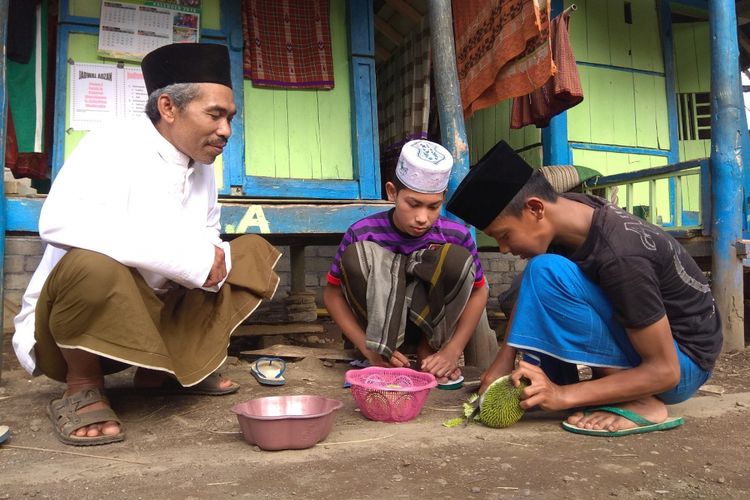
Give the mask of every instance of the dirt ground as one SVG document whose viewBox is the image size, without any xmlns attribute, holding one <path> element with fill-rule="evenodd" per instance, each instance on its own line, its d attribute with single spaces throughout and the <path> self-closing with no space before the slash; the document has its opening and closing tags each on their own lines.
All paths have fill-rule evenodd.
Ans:
<svg viewBox="0 0 750 500">
<path fill-rule="evenodd" d="M 108 378 L 109 395 L 128 432 L 125 442 L 101 447 L 75 448 L 58 443 L 44 412 L 47 401 L 61 393 L 63 386 L 42 377 L 31 379 L 18 367 L 6 341 L 0 393 L 0 424 L 11 426 L 13 435 L 0 449 L 0 498 L 152 499 L 253 498 L 590 498 L 750 498 L 750 351 L 723 355 L 706 391 L 686 403 L 669 408 L 671 414 L 684 416 L 687 424 L 671 431 L 612 439 L 582 436 L 566 432 L 558 425 L 565 415 L 531 412 L 510 429 L 495 430 L 476 425 L 446 429 L 441 423 L 460 414 L 460 406 L 469 392 L 433 390 L 420 416 L 408 423 L 392 424 L 368 421 L 359 413 L 348 389 L 341 387 L 348 364 L 341 362 L 329 365 L 310 357 L 289 365 L 286 386 L 270 388 L 258 385 L 249 373 L 249 361 L 231 359 L 223 371 L 243 385 L 239 393 L 223 397 L 171 396 L 146 396 L 130 389 L 131 371 Z M 281 394 L 319 394 L 339 399 L 344 403 L 329 438 L 309 450 L 266 452 L 244 442 L 230 408 L 238 402 L 257 397 Z M 466 368 L 467 380 L 478 379 L 478 371 Z"/>
</svg>

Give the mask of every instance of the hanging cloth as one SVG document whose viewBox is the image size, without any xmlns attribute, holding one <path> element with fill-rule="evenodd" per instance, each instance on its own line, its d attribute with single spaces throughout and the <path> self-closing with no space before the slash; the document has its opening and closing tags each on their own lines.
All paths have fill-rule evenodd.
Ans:
<svg viewBox="0 0 750 500">
<path fill-rule="evenodd" d="M 6 127 L 5 129 L 6 133 L 4 159 L 4 166 L 12 170 L 15 168 L 18 160 L 18 147 L 15 129 L 10 108 L 7 107 Z"/>
<path fill-rule="evenodd" d="M 306 89 L 333 89 L 334 78 L 329 15 L 329 0 L 246 0 L 243 4 L 242 16 L 244 41 L 243 70 L 245 77 L 251 79 L 254 86 Z"/>
<path fill-rule="evenodd" d="M 18 155 L 16 161 L 11 164 L 6 163 L 15 178 L 47 179 L 49 170 L 49 153 L 52 147 L 52 134 L 54 93 L 52 89 L 55 53 L 55 36 L 57 28 L 56 17 L 49 8 L 48 2 L 32 2 L 22 8 L 9 13 L 9 25 L 15 25 L 18 21 L 24 28 L 23 40 L 32 40 L 22 50 L 25 62 L 9 60 L 7 66 L 7 85 L 9 104 L 9 116 L 12 109 L 12 124 L 14 129 Z M 33 7 L 30 20 L 26 9 L 29 5 Z M 17 15 L 21 18 L 12 17 Z"/>
<path fill-rule="evenodd" d="M 533 124 L 540 128 L 546 127 L 552 117 L 575 106 L 583 100 L 583 94 L 575 59 L 569 39 L 569 28 L 570 16 L 566 12 L 555 18 L 551 24 L 551 34 L 553 42 L 553 56 L 558 72 L 550 78 L 544 86 L 524 96 L 516 97 L 513 102 L 511 121 L 511 128 L 519 128 Z"/>
<path fill-rule="evenodd" d="M 527 94 L 543 85 L 555 71 L 549 40 L 549 20 L 550 0 L 452 0 L 453 9 L 457 67 L 464 115 L 467 120 L 476 111 L 492 106 L 506 99 Z"/>
</svg>

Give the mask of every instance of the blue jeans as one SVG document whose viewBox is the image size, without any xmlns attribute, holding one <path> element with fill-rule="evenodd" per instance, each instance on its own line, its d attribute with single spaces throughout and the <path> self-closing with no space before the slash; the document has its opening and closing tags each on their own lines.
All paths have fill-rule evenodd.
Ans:
<svg viewBox="0 0 750 500">
<path fill-rule="evenodd" d="M 545 254 L 531 259 L 524 273 L 508 338 L 508 344 L 524 352 L 528 351 L 537 355 L 541 367 L 552 381 L 560 385 L 577 382 L 576 364 L 623 369 L 639 366 L 641 358 L 634 348 L 624 328 L 614 320 L 612 306 L 600 288 L 586 277 L 577 265 L 568 259 L 557 255 Z M 677 386 L 656 396 L 666 404 L 675 404 L 690 398 L 709 377 L 711 373 L 703 369 L 680 349 L 675 341 L 680 368 L 680 381 Z"/>
</svg>

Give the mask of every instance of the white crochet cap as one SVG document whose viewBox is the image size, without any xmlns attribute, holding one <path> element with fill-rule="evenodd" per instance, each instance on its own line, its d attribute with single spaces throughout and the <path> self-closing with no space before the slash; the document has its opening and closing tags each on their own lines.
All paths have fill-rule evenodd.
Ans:
<svg viewBox="0 0 750 500">
<path fill-rule="evenodd" d="M 406 143 L 402 148 L 396 168 L 396 176 L 407 188 L 420 193 L 441 193 L 447 189 L 453 163 L 453 159 L 448 150 L 439 144 L 425 140 L 414 140 Z"/>
</svg>

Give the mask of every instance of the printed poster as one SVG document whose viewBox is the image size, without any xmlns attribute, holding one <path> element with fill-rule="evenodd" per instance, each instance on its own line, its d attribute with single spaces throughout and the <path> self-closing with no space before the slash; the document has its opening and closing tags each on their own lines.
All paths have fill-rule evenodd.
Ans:
<svg viewBox="0 0 750 500">
<path fill-rule="evenodd" d="M 141 69 L 136 67 L 119 67 L 114 64 L 99 64 L 75 63 L 71 65 L 70 126 L 73 130 L 90 130 L 99 124 L 114 119 L 133 118 L 143 113 L 148 97 Z"/>
<path fill-rule="evenodd" d="M 100 20 L 98 53 L 104 57 L 139 61 L 149 52 L 168 43 L 199 42 L 200 10 L 200 0 L 165 0 L 159 1 L 137 0 L 118 1 L 102 0 Z"/>
</svg>

